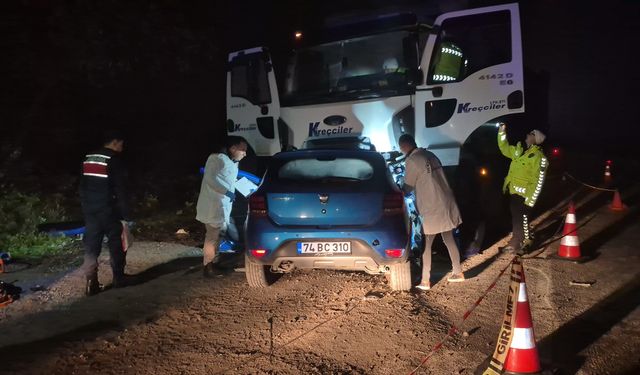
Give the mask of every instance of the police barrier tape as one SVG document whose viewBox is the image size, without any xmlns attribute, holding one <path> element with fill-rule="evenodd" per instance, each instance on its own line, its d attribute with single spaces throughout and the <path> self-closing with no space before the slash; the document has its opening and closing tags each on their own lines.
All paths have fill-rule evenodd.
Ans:
<svg viewBox="0 0 640 375">
<path fill-rule="evenodd" d="M 492 282 L 483 293 L 464 314 L 459 324 L 457 325 L 452 325 L 443 339 L 432 348 L 430 352 L 426 355 L 415 369 L 411 371 L 409 375 L 414 375 L 433 355 L 437 351 L 442 347 L 446 340 L 459 330 L 458 326 L 461 326 L 487 295 L 496 285 L 498 281 L 509 267 L 512 266 L 511 277 L 512 281 L 510 287 L 509 296 L 511 296 L 512 306 L 512 310 L 510 313 L 515 318 L 515 305 L 513 305 L 513 295 L 517 297 L 519 289 L 519 280 L 515 288 L 514 294 L 511 293 L 514 282 L 514 269 L 516 262 L 519 266 L 517 270 L 521 276 L 521 271 L 522 267 L 520 258 L 516 256 L 503 268 Z M 512 323 L 510 327 L 514 327 Z M 505 357 L 507 351 L 505 349 Z M 504 359 L 500 362 L 504 363 Z M 506 348 L 508 350 L 508 344 Z"/>
<path fill-rule="evenodd" d="M 576 182 L 586 187 L 599 191 L 615 192 L 619 189 L 613 188 L 605 188 L 592 185 L 586 183 L 578 179 L 572 175 L 566 172 L 562 175 L 569 177 Z"/>
</svg>

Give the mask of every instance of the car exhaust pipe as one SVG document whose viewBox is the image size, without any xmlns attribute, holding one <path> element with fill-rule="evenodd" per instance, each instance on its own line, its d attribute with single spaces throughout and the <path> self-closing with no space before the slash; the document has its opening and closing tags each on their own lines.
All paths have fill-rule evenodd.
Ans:
<svg viewBox="0 0 640 375">
<path fill-rule="evenodd" d="M 283 273 L 287 273 L 292 272 L 295 268 L 294 263 L 291 261 L 284 261 L 279 264 L 278 264 L 277 268 L 273 269 L 275 271 L 273 272 Z"/>
</svg>

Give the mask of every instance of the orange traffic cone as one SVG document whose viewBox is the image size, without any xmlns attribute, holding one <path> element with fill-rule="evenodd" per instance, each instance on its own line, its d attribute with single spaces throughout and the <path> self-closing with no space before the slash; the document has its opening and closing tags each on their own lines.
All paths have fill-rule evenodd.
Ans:
<svg viewBox="0 0 640 375">
<path fill-rule="evenodd" d="M 605 167 L 604 176 L 604 181 L 605 185 L 609 185 L 611 183 L 612 179 L 612 177 L 609 163 L 607 163 Z"/>
<path fill-rule="evenodd" d="M 620 194 L 618 190 L 617 189 L 614 193 L 613 201 L 609 207 L 611 211 L 622 211 L 626 209 L 626 207 L 622 202 Z"/>
<path fill-rule="evenodd" d="M 504 367 L 505 374 L 530 374 L 541 372 L 541 367 L 534 334 L 533 325 L 525 282 L 524 267 L 522 271 L 517 304 L 515 322 L 511 344 L 506 359 Z"/>
<path fill-rule="evenodd" d="M 577 259 L 581 257 L 580 247 L 577 232 L 575 209 L 573 202 L 570 202 L 567 217 L 566 215 L 565 224 L 563 230 L 563 234 L 558 251 L 558 256 L 562 258 Z"/>
</svg>

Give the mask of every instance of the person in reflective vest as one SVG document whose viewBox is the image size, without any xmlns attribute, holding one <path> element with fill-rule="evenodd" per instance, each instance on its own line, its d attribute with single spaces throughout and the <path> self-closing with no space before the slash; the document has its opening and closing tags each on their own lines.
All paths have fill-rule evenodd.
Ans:
<svg viewBox="0 0 640 375">
<path fill-rule="evenodd" d="M 221 237 L 230 229 L 230 218 L 232 207 L 232 203 L 235 199 L 235 184 L 238 173 L 238 162 L 246 156 L 248 145 L 244 138 L 237 136 L 228 136 L 225 140 L 225 147 L 221 152 L 213 153 L 209 156 L 205 165 L 203 177 L 196 207 L 196 219 L 205 225 L 205 239 L 203 249 L 203 276 L 212 277 L 219 273 L 217 252 Z"/>
<path fill-rule="evenodd" d="M 83 238 L 85 251 L 84 262 L 81 268 L 87 280 L 85 292 L 88 296 L 96 294 L 101 290 L 98 281 L 98 258 L 100 254 L 104 237 L 107 236 L 113 277 L 113 286 L 117 288 L 126 286 L 130 281 L 124 274 L 126 253 L 123 248 L 121 236 L 123 229 L 122 221 L 131 221 L 130 212 L 125 184 L 125 170 L 120 155 L 123 149 L 124 141 L 122 135 L 116 131 L 105 131 L 103 139 L 103 147 L 97 151 L 87 154 L 83 163 L 80 184 L 80 198 L 85 224 L 85 230 Z"/>
<path fill-rule="evenodd" d="M 503 155 L 511 160 L 509 170 L 503 185 L 503 192 L 510 194 L 510 208 L 512 219 L 512 237 L 509 243 L 502 251 L 509 252 L 523 253 L 531 244 L 533 238 L 530 227 L 530 213 L 539 198 L 544 182 L 549 163 L 540 146 L 545 141 L 545 136 L 540 130 L 533 130 L 527 134 L 524 148 L 519 141 L 515 146 L 509 144 L 507 140 L 506 126 L 503 122 L 499 128 L 497 141 L 500 150 Z"/>
</svg>

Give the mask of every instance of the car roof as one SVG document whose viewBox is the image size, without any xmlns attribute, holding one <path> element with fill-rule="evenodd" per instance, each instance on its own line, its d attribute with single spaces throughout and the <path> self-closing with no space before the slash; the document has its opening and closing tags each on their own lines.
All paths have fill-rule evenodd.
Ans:
<svg viewBox="0 0 640 375">
<path fill-rule="evenodd" d="M 369 138 L 360 136 L 356 137 L 351 136 L 347 137 L 342 137 L 320 138 L 307 139 L 303 144 L 302 149 L 341 149 L 364 150 L 376 151 L 375 147 L 371 142 Z"/>
<path fill-rule="evenodd" d="M 286 151 L 275 154 L 274 158 L 282 161 L 308 158 L 325 157 L 356 158 L 374 161 L 380 161 L 384 162 L 384 159 L 381 154 L 375 151 L 352 149 L 319 149 L 315 148 L 313 149 L 309 149 L 290 151 Z"/>
</svg>

